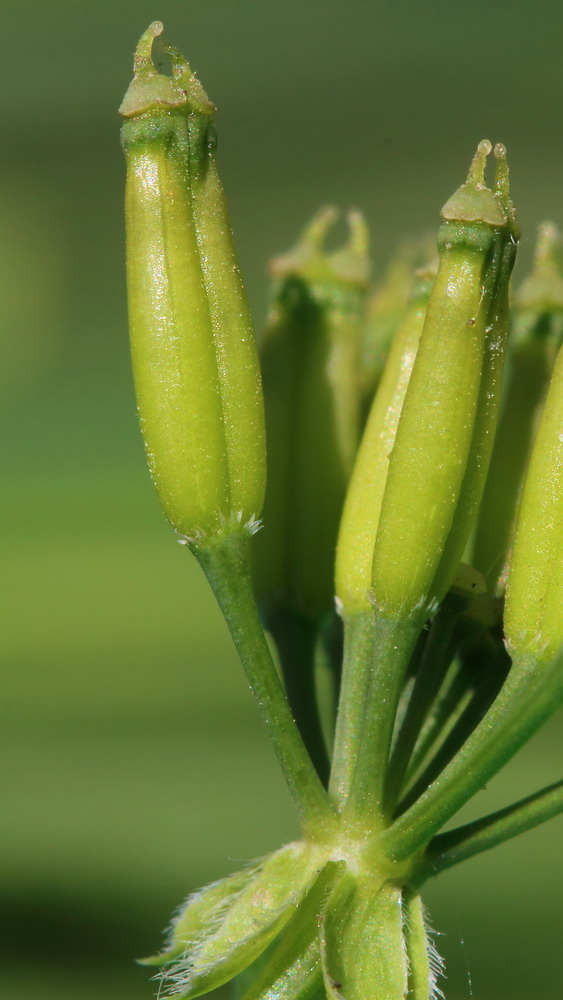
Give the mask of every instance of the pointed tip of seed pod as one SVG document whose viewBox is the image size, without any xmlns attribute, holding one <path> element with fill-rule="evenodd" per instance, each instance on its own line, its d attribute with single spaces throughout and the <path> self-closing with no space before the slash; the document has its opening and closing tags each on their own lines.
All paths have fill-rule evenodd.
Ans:
<svg viewBox="0 0 563 1000">
<path fill-rule="evenodd" d="M 350 209 L 346 215 L 346 219 L 349 230 L 349 234 L 348 247 L 350 251 L 360 255 L 367 255 L 369 250 L 369 229 L 364 216 L 358 209 Z"/>
<path fill-rule="evenodd" d="M 497 143 L 494 148 L 494 155 L 496 163 L 496 167 L 494 185 L 494 192 L 503 208 L 507 211 L 510 205 L 510 195 L 509 172 L 507 160 L 506 147 L 501 143 Z"/>
<path fill-rule="evenodd" d="M 469 169 L 466 183 L 470 185 L 480 186 L 485 184 L 485 172 L 487 159 L 493 149 L 490 140 L 484 139 L 478 145 Z"/>
<path fill-rule="evenodd" d="M 172 64 L 172 76 L 160 73 L 155 66 L 153 59 L 153 48 L 155 40 L 162 35 L 164 28 L 162 21 L 153 21 L 142 35 L 135 50 L 133 78 L 118 112 L 125 118 L 131 118 L 159 108 L 170 110 L 176 108 L 211 115 L 215 108 L 183 55 L 169 44 L 162 44 L 162 50 L 170 57 Z"/>
<path fill-rule="evenodd" d="M 485 170 L 488 157 L 493 149 L 489 140 L 482 140 L 479 144 L 472 160 L 466 181 L 452 196 L 442 208 L 441 215 L 447 221 L 474 222 L 482 222 L 495 226 L 503 226 L 507 220 L 507 213 L 493 193 L 485 184 Z"/>
<path fill-rule="evenodd" d="M 283 278 L 293 275 L 305 276 L 310 271 L 312 263 L 324 259 L 324 246 L 328 233 L 338 218 L 339 214 L 338 209 L 331 205 L 321 206 L 303 229 L 297 242 L 289 251 L 273 258 L 268 265 L 269 272 L 275 277 Z"/>
<path fill-rule="evenodd" d="M 496 163 L 494 186 L 494 194 L 498 202 L 508 221 L 513 241 L 517 243 L 519 241 L 521 233 L 513 203 L 510 197 L 510 182 L 506 148 L 503 143 L 497 143 L 494 148 L 493 152 Z"/>
<path fill-rule="evenodd" d="M 149 26 L 147 30 L 146 34 L 152 33 L 153 37 L 155 38 L 159 36 L 163 33 L 164 29 L 163 21 L 155 20 Z"/>
<path fill-rule="evenodd" d="M 297 243 L 290 251 L 273 259 L 269 266 L 270 273 L 276 277 L 283 278 L 293 275 L 311 281 L 337 281 L 352 285 L 367 286 L 369 278 L 369 235 L 367 225 L 362 214 L 356 210 L 351 210 L 345 215 L 348 228 L 348 237 L 344 245 L 332 251 L 327 251 L 326 242 L 330 231 L 338 220 L 340 213 L 334 206 L 323 206 L 313 217 L 303 230 L 300 238 Z"/>
<path fill-rule="evenodd" d="M 300 243 L 318 252 L 322 252 L 323 247 L 329 232 L 339 217 L 339 211 L 334 205 L 327 205 L 321 207 L 307 224 L 302 231 Z"/>
<path fill-rule="evenodd" d="M 346 214 L 346 221 L 348 228 L 348 238 L 343 247 L 328 256 L 335 275 L 344 281 L 362 286 L 367 286 L 370 272 L 369 245 L 369 230 L 364 216 L 358 209 L 351 209 Z"/>
<path fill-rule="evenodd" d="M 162 21 L 153 21 L 141 37 L 137 45 L 134 55 L 134 76 L 151 75 L 155 73 L 155 68 L 153 63 L 152 54 L 154 41 L 162 34 L 164 27 Z"/>
</svg>

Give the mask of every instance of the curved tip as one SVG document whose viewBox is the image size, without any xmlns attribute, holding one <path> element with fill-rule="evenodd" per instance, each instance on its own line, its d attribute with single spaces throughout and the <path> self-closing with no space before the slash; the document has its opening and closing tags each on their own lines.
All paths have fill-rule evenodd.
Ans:
<svg viewBox="0 0 563 1000">
<path fill-rule="evenodd" d="M 350 251 L 360 256 L 366 256 L 369 250 L 369 231 L 366 220 L 361 212 L 356 209 L 350 209 L 345 216 L 349 231 L 349 237 L 347 246 Z"/>
<path fill-rule="evenodd" d="M 155 39 L 161 35 L 164 29 L 162 21 L 153 21 L 141 37 L 137 45 L 134 56 L 134 76 L 144 75 L 156 72 L 152 57 L 153 46 Z"/>
<path fill-rule="evenodd" d="M 170 58 L 172 66 L 172 76 L 179 81 L 185 76 L 189 77 L 193 75 L 186 57 L 176 48 L 168 43 L 162 43 L 161 47 L 163 52 Z"/>
<path fill-rule="evenodd" d="M 494 155 L 496 163 L 494 186 L 494 194 L 503 211 L 507 217 L 513 242 L 516 243 L 520 240 L 521 233 L 514 206 L 510 197 L 510 182 L 506 148 L 503 143 L 497 143 L 494 148 Z"/>
<path fill-rule="evenodd" d="M 471 164 L 469 169 L 466 183 L 479 187 L 485 186 L 485 172 L 487 159 L 492 150 L 492 146 L 489 140 L 485 139 L 479 143 Z"/>
<path fill-rule="evenodd" d="M 367 288 L 370 272 L 369 245 L 369 230 L 365 218 L 359 210 L 351 209 L 346 214 L 346 221 L 348 229 L 348 238 L 342 246 L 327 257 L 335 276 L 345 283 Z"/>
<path fill-rule="evenodd" d="M 506 148 L 503 143 L 497 143 L 494 148 L 494 155 L 496 163 L 495 179 L 494 184 L 494 192 L 498 197 L 504 207 L 508 207 L 510 200 L 509 169 L 508 168 Z"/>
<path fill-rule="evenodd" d="M 339 213 L 336 207 L 331 205 L 327 205 L 320 208 L 302 231 L 301 242 L 310 248 L 321 252 L 329 231 L 338 219 Z"/>
<path fill-rule="evenodd" d="M 296 245 L 287 253 L 272 260 L 269 267 L 270 273 L 276 277 L 285 278 L 292 274 L 311 281 L 326 281 L 363 286 L 367 286 L 369 275 L 369 260 L 368 256 L 369 236 L 367 225 L 362 214 L 356 210 L 349 211 L 346 215 L 348 234 L 346 242 L 335 250 L 328 250 L 326 246 L 327 237 L 341 214 L 332 204 L 319 209 L 302 231 L 301 236 Z"/>
<path fill-rule="evenodd" d="M 186 59 L 179 51 L 170 45 L 161 43 L 163 51 L 170 57 L 172 65 L 172 76 L 160 73 L 153 62 L 153 47 L 155 40 L 162 35 L 164 29 L 162 21 L 153 21 L 142 35 L 135 50 L 133 79 L 119 110 L 121 115 L 126 118 L 132 118 L 157 108 L 172 109 L 183 109 L 208 115 L 212 114 L 215 109 L 197 78 L 192 72 Z"/>
<path fill-rule="evenodd" d="M 342 251 L 343 256 L 350 266 L 350 272 L 355 274 L 359 283 L 368 282 L 370 270 L 370 259 L 369 255 L 370 245 L 370 234 L 368 225 L 363 213 L 356 209 L 350 209 L 345 216 L 349 231 L 349 238 Z"/>
</svg>

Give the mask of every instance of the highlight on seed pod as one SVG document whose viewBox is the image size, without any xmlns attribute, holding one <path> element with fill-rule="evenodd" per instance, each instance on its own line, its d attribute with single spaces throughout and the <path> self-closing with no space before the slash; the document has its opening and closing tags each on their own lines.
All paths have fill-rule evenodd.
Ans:
<svg viewBox="0 0 563 1000">
<path fill-rule="evenodd" d="M 415 273 L 426 268 L 429 261 L 433 261 L 435 254 L 435 239 L 431 234 L 401 241 L 391 257 L 381 277 L 370 291 L 366 305 L 365 320 L 363 324 L 360 369 L 360 383 L 362 398 L 362 417 L 367 417 L 383 372 L 386 360 L 395 334 L 404 318 L 409 302 Z"/>
</svg>

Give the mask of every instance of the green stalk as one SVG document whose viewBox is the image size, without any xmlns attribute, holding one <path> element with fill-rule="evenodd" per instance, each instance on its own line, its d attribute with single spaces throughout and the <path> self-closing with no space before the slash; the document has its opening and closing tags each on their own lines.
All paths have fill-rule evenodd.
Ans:
<svg viewBox="0 0 563 1000">
<path fill-rule="evenodd" d="M 399 804 L 395 814 L 401 815 L 419 799 L 461 749 L 468 738 L 482 720 L 498 694 L 503 680 L 495 675 L 483 679 L 482 683 L 478 686 L 469 702 L 462 705 L 462 710 L 434 755 Z"/>
<path fill-rule="evenodd" d="M 335 698 L 333 723 L 336 717 L 336 704 L 339 694 L 341 681 L 344 638 L 344 631 L 342 619 L 334 607 L 322 620 L 318 639 L 317 654 L 318 663 L 322 664 L 332 677 L 333 681 Z"/>
<path fill-rule="evenodd" d="M 392 813 L 402 788 L 408 765 L 425 717 L 436 696 L 445 677 L 452 655 L 452 635 L 458 613 L 465 607 L 465 601 L 449 594 L 432 623 L 425 649 L 408 704 L 391 756 L 388 770 L 385 796 L 387 812 Z"/>
<path fill-rule="evenodd" d="M 318 627 L 316 623 L 297 612 L 279 609 L 268 616 L 267 625 L 277 647 L 288 700 L 295 720 L 317 772 L 325 785 L 328 780 L 329 761 L 321 725 L 316 695 L 315 680 L 315 657 L 318 638 Z"/>
<path fill-rule="evenodd" d="M 534 659 L 523 660 L 514 664 L 507 680 L 495 702 L 462 748 L 437 779 L 426 791 L 381 837 L 381 845 L 395 861 L 406 859 L 426 845 L 448 820 L 489 781 L 560 705 L 563 697 L 562 653 L 548 665 Z"/>
<path fill-rule="evenodd" d="M 314 673 L 316 685 L 317 709 L 325 746 L 329 751 L 329 758 L 331 757 L 334 740 L 342 670 L 343 648 L 343 624 L 338 614 L 334 610 L 322 620 L 317 638 L 314 661 Z"/>
<path fill-rule="evenodd" d="M 401 620 L 387 617 L 378 611 L 375 615 L 375 641 L 372 651 L 369 673 L 369 683 L 365 691 L 361 723 L 353 747 L 356 760 L 355 769 L 345 812 L 352 826 L 358 824 L 372 828 L 385 822 L 384 801 L 384 786 L 397 709 L 409 661 L 424 623 L 424 618 L 420 615 Z"/>
<path fill-rule="evenodd" d="M 223 614 L 245 671 L 248 681 L 273 744 L 305 835 L 317 840 L 325 834 L 334 815 L 330 802 L 308 754 L 288 704 L 260 623 L 254 597 L 248 555 L 248 536 L 242 532 L 234 532 L 199 540 L 191 546 L 207 577 Z"/>
<path fill-rule="evenodd" d="M 357 750 L 362 738 L 367 692 L 369 688 L 373 648 L 375 640 L 375 614 L 372 608 L 348 615 L 344 619 L 344 645 L 342 675 L 338 708 L 329 791 L 339 809 L 343 808 L 350 792 L 356 761 Z"/>
<path fill-rule="evenodd" d="M 476 855 L 492 848 L 536 827 L 563 812 L 563 779 L 507 807 L 480 819 L 438 836 L 433 839 L 426 854 L 426 877 L 433 876 L 446 869 Z"/>
<path fill-rule="evenodd" d="M 419 671 L 427 640 L 429 630 L 423 629 L 420 634 L 410 659 L 406 676 L 396 712 L 391 754 L 393 753 L 399 733 L 403 724 L 411 697 L 416 677 Z"/>
<path fill-rule="evenodd" d="M 465 710 L 467 697 L 471 691 L 471 682 L 466 670 L 460 667 L 459 663 L 455 663 L 450 673 L 452 678 L 446 678 L 446 688 L 435 703 L 422 728 L 409 764 L 405 779 L 407 785 L 412 780 L 446 729 L 448 733 L 458 720 L 461 713 Z"/>
</svg>

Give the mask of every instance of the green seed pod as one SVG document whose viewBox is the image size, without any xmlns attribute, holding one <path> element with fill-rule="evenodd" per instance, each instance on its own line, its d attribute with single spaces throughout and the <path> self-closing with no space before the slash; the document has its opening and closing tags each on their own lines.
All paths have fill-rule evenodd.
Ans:
<svg viewBox="0 0 563 1000">
<path fill-rule="evenodd" d="M 328 253 L 323 246 L 337 215 L 331 208 L 321 210 L 309 224 L 295 248 L 273 262 L 274 297 L 262 350 L 268 446 L 268 483 L 263 526 L 255 547 L 257 592 L 266 616 L 277 610 L 296 611 L 314 621 L 332 608 L 333 603 L 334 553 L 339 518 L 358 443 L 359 429 L 358 369 L 360 332 L 367 287 L 367 230 L 359 213 L 349 213 L 350 240 L 342 249 Z"/>
<path fill-rule="evenodd" d="M 529 656 L 550 659 L 556 655 L 563 642 L 563 348 L 560 349 L 531 455 L 522 495 L 507 587 L 505 611 L 505 631 L 508 648 L 513 657 Z"/>
<path fill-rule="evenodd" d="M 483 484 L 495 424 L 504 338 L 494 328 L 504 325 L 504 301 L 517 238 L 511 207 L 507 204 L 503 147 L 497 147 L 500 174 L 499 189 L 495 195 L 484 183 L 484 171 L 490 143 L 480 143 L 466 182 L 442 208 L 443 221 L 438 238 L 440 258 L 439 270 L 428 305 L 423 331 L 401 414 L 388 471 L 374 551 L 372 580 L 375 602 L 384 616 L 407 618 L 417 609 L 430 608 L 447 590 L 465 546 Z"/>
<path fill-rule="evenodd" d="M 505 147 L 497 143 L 494 152 L 497 163 L 495 183 L 495 196 L 507 219 L 506 227 L 497 239 L 496 258 L 491 267 L 491 273 L 498 269 L 485 329 L 482 369 L 471 444 L 454 518 L 433 585 L 433 597 L 440 601 L 450 585 L 458 564 L 464 553 L 470 533 L 475 523 L 484 489 L 494 442 L 502 391 L 509 323 L 509 284 L 515 261 L 520 234 L 509 192 L 509 180 Z"/>
<path fill-rule="evenodd" d="M 346 497 L 338 538 L 336 566 L 336 593 L 345 615 L 370 609 L 369 593 L 371 588 L 372 557 L 391 450 L 393 446 L 402 407 L 415 359 L 424 322 L 428 300 L 435 276 L 432 271 L 420 272 L 415 282 L 404 318 L 393 338 L 381 380 L 372 405 L 357 457 Z"/>
<path fill-rule="evenodd" d="M 141 39 L 135 56 L 134 77 L 120 109 L 124 119 L 122 139 L 127 165 L 126 203 L 129 316 L 134 376 L 140 420 L 151 472 L 165 513 L 177 532 L 190 539 L 225 529 L 225 525 L 254 524 L 262 506 L 265 481 L 265 449 L 260 377 L 251 321 L 234 252 L 224 197 L 215 162 L 214 108 L 181 54 L 169 46 L 162 47 L 172 61 L 172 77 L 158 73 L 152 62 L 152 47 L 163 26 L 155 21 Z"/>
<path fill-rule="evenodd" d="M 485 576 L 491 592 L 503 592 L 505 580 L 504 568 L 514 532 L 517 503 L 533 437 L 563 331 L 563 276 L 559 257 L 560 237 L 552 223 L 544 223 L 539 230 L 533 271 L 515 295 L 513 329 L 507 362 L 508 378 L 488 476 L 480 511 L 474 546 L 473 561 Z"/>
</svg>

